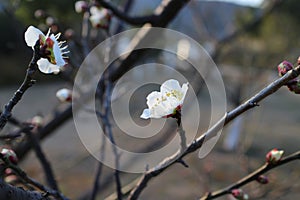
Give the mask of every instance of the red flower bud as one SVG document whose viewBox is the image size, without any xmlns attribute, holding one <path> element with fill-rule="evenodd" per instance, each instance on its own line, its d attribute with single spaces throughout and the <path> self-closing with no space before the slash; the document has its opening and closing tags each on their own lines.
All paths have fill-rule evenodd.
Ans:
<svg viewBox="0 0 300 200">
<path fill-rule="evenodd" d="M 257 177 L 256 181 L 260 183 L 261 184 L 265 184 L 269 183 L 269 180 L 267 176 L 261 175 Z"/>
<path fill-rule="evenodd" d="M 248 200 L 249 198 L 249 196 L 245 193 L 244 193 L 242 189 L 233 189 L 231 192 L 231 193 L 236 199 L 241 200 Z"/>
<path fill-rule="evenodd" d="M 296 94 L 300 94 L 300 84 L 299 80 L 291 80 L 291 81 L 287 83 L 287 86 L 291 92 L 294 92 Z"/>
<path fill-rule="evenodd" d="M 283 150 L 277 150 L 276 148 L 267 153 L 266 158 L 267 163 L 271 164 L 275 164 L 279 161 L 280 161 L 284 152 Z"/>
<path fill-rule="evenodd" d="M 280 63 L 277 68 L 278 70 L 279 76 L 282 76 L 286 74 L 289 70 L 293 69 L 293 65 L 289 62 L 288 61 L 284 61 Z"/>
<path fill-rule="evenodd" d="M 11 163 L 16 164 L 17 164 L 18 160 L 18 159 L 14 151 L 9 149 L 3 148 L 1 152 L 1 153 L 3 157 L 3 158 L 8 159 Z"/>
</svg>

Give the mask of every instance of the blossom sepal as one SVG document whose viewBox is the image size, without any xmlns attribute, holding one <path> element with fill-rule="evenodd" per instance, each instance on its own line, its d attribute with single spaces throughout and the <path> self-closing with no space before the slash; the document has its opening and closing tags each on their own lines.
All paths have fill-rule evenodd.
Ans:
<svg viewBox="0 0 300 200">
<path fill-rule="evenodd" d="M 284 153 L 284 151 L 282 150 L 277 150 L 276 148 L 270 151 L 266 154 L 266 160 L 268 164 L 274 164 L 278 163 L 281 159 Z"/>
</svg>

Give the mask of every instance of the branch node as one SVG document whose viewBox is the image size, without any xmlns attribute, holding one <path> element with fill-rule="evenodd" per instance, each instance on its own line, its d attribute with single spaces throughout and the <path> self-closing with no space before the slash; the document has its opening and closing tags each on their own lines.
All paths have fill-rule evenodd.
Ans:
<svg viewBox="0 0 300 200">
<path fill-rule="evenodd" d="M 177 162 L 183 165 L 184 167 L 189 168 L 189 166 L 183 159 L 179 159 Z"/>
</svg>

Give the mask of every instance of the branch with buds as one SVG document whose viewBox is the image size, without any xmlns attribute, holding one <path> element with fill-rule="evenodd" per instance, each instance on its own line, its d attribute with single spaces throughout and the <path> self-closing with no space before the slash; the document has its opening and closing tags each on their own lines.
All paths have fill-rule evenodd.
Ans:
<svg viewBox="0 0 300 200">
<path fill-rule="evenodd" d="M 215 199 L 219 197 L 224 195 L 231 194 L 238 199 L 243 199 L 241 200 L 247 199 L 245 193 L 239 188 L 251 182 L 256 181 L 262 184 L 264 184 L 268 183 L 268 179 L 264 176 L 262 176 L 262 175 L 271 170 L 278 167 L 293 161 L 298 160 L 300 159 L 300 151 L 294 153 L 290 155 L 283 158 L 281 158 L 283 151 L 279 151 L 275 149 L 274 149 L 267 154 L 266 159 L 267 157 L 266 163 L 255 171 L 233 184 L 229 186 L 214 192 L 210 193 L 209 193 L 201 198 L 199 199 L 202 200 L 208 200 Z"/>
<path fill-rule="evenodd" d="M 176 153 L 171 156 L 167 158 L 156 166 L 149 170 L 142 176 L 137 184 L 133 189 L 130 194 L 128 198 L 130 200 L 137 199 L 141 193 L 145 188 L 150 180 L 155 177 L 159 175 L 172 165 L 176 163 L 181 163 L 184 157 L 202 147 L 203 143 L 206 138 L 210 137 L 219 131 L 222 127 L 226 125 L 231 121 L 248 110 L 257 106 L 260 101 L 261 101 L 281 88 L 282 86 L 286 86 L 288 82 L 296 78 L 300 73 L 300 66 L 297 67 L 289 71 L 283 76 L 270 84 L 252 97 L 244 103 L 239 106 L 233 110 L 225 114 L 225 116 L 216 123 L 213 127 L 189 144 L 184 152 L 177 151 Z"/>
</svg>

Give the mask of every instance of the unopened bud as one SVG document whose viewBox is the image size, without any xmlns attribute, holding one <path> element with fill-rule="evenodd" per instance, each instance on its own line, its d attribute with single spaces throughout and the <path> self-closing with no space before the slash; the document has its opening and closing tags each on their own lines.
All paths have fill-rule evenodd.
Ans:
<svg viewBox="0 0 300 200">
<path fill-rule="evenodd" d="M 59 90 L 58 90 L 56 94 L 56 97 L 62 102 L 70 102 L 72 99 L 72 91 L 68 89 L 64 88 Z"/>
<path fill-rule="evenodd" d="M 248 200 L 249 198 L 248 194 L 244 193 L 242 189 L 233 189 L 231 192 L 231 193 L 236 199 L 241 200 Z"/>
<path fill-rule="evenodd" d="M 278 70 L 279 76 L 282 76 L 286 74 L 289 70 L 293 69 L 293 65 L 289 62 L 288 61 L 284 61 L 280 63 L 277 68 Z"/>
<path fill-rule="evenodd" d="M 13 150 L 9 149 L 3 148 L 1 152 L 2 155 L 4 159 L 6 159 L 11 162 L 11 163 L 16 164 L 18 163 L 18 159 L 17 156 Z"/>
<path fill-rule="evenodd" d="M 261 184 L 268 184 L 269 182 L 269 180 L 267 176 L 261 175 L 257 177 L 256 181 Z"/>
<path fill-rule="evenodd" d="M 75 10 L 77 13 L 81 13 L 87 11 L 88 9 L 88 3 L 85 1 L 77 1 L 75 4 Z"/>
<path fill-rule="evenodd" d="M 280 161 L 284 152 L 285 151 L 281 150 L 274 149 L 272 150 L 271 151 L 267 153 L 266 158 L 267 163 L 271 164 L 275 164 L 279 161 Z"/>
</svg>

